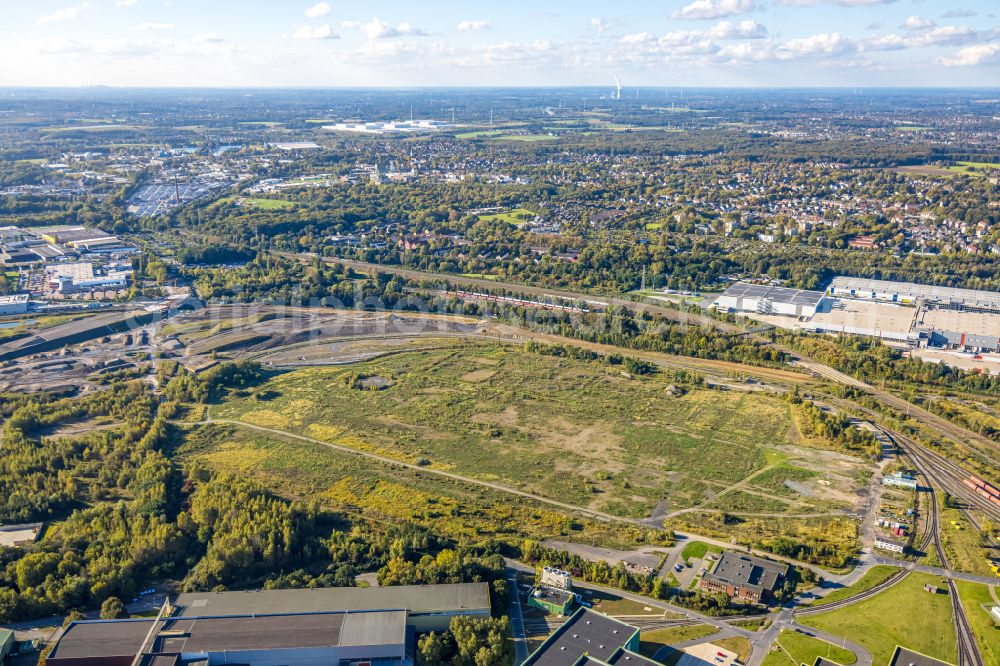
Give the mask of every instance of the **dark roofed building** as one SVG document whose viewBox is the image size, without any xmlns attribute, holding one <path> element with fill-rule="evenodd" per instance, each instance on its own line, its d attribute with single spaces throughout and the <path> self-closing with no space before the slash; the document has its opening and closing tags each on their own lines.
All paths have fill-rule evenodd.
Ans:
<svg viewBox="0 0 1000 666">
<path fill-rule="evenodd" d="M 648 662 L 635 652 L 639 646 L 639 629 L 586 608 L 581 608 L 560 627 L 524 662 L 523 666 L 564 666 L 612 664 L 616 666 L 631 665 L 646 666 Z M 620 652 L 628 652 L 633 657 L 625 661 Z"/>
<path fill-rule="evenodd" d="M 175 603 L 166 605 L 158 618 L 75 622 L 66 628 L 47 660 L 49 666 L 180 666 L 230 664 L 249 666 L 273 666 L 280 663 L 301 666 L 351 665 L 365 663 L 375 666 L 410 666 L 413 662 L 413 637 L 417 631 L 445 630 L 454 616 L 490 616 L 489 584 L 483 583 L 468 584 L 371 588 L 335 588 L 182 594 Z"/>
<path fill-rule="evenodd" d="M 897 646 L 889 663 L 889 666 L 954 666 L 948 663 L 899 646 Z"/>
<path fill-rule="evenodd" d="M 148 666 L 160 666 L 206 660 L 208 664 L 237 663 L 249 666 L 269 666 L 276 663 L 294 663 L 305 666 L 361 660 L 389 665 L 411 663 L 407 642 L 406 611 L 398 610 L 277 615 L 188 618 L 169 617 L 162 620 L 115 620 L 74 622 L 67 628 L 46 661 L 54 666 L 129 665 L 141 654 L 140 662 Z"/>
<path fill-rule="evenodd" d="M 703 576 L 700 583 L 701 588 L 711 592 L 722 592 L 733 598 L 753 603 L 765 603 L 773 599 L 775 592 L 781 588 L 788 576 L 789 568 L 787 564 L 727 550 L 722 556 L 713 571 Z"/>
<path fill-rule="evenodd" d="M 448 628 L 451 618 L 457 615 L 490 617 L 491 607 L 488 584 L 484 582 L 440 585 L 419 585 L 364 588 L 350 587 L 186 593 L 178 596 L 173 604 L 178 616 L 221 616 L 230 615 L 404 609 L 408 611 L 410 625 L 418 631 L 442 631 Z"/>
</svg>

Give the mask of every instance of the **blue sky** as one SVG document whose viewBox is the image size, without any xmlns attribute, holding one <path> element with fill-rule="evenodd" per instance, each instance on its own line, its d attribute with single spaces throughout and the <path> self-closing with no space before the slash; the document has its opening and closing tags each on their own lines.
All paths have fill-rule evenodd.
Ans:
<svg viewBox="0 0 1000 666">
<path fill-rule="evenodd" d="M 625 86 L 1000 86 L 1000 3 L 992 0 L 640 0 L 553 2 L 514 0 L 490 3 L 428 0 L 424 2 L 322 2 L 283 0 L 0 0 L 0 86 L 101 85 L 124 86 L 327 86 L 606 85 L 618 75 Z"/>
</svg>

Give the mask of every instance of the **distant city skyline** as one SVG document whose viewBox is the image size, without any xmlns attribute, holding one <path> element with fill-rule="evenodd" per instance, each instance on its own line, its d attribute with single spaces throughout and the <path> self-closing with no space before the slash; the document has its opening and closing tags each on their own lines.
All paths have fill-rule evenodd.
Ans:
<svg viewBox="0 0 1000 666">
<path fill-rule="evenodd" d="M 552 3 L 515 1 L 485 5 L 451 1 L 417 4 L 394 1 L 365 3 L 210 0 L 43 0 L 5 4 L 0 13 L 0 86 L 261 87 L 529 86 L 606 85 L 612 89 L 617 76 L 624 86 L 964 86 L 1000 86 L 1000 11 L 991 0 L 961 0 L 945 3 L 928 0 L 689 0 Z"/>
</svg>

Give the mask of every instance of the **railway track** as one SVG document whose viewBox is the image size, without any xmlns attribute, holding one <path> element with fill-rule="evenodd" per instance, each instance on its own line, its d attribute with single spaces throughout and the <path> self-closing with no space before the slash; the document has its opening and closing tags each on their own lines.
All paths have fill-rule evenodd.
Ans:
<svg viewBox="0 0 1000 666">
<path fill-rule="evenodd" d="M 955 470 L 960 468 L 949 461 L 947 466 L 933 459 L 929 452 L 912 442 L 903 443 L 901 436 L 883 430 L 884 434 L 892 439 L 907 453 L 922 476 L 927 480 L 930 491 L 930 515 L 928 537 L 932 540 L 942 567 L 945 571 L 945 578 L 952 607 L 953 619 L 957 640 L 958 666 L 985 666 L 983 661 L 960 599 L 957 587 L 949 572 L 949 563 L 940 536 L 940 519 L 936 491 L 943 485 L 941 477 L 948 477 L 948 483 L 953 483 Z M 967 478 L 968 474 L 962 470 L 963 478 Z M 963 510 L 964 514 L 972 520 L 968 513 Z M 964 487 L 959 480 L 958 486 Z M 926 545 L 920 550 L 926 550 Z"/>
</svg>

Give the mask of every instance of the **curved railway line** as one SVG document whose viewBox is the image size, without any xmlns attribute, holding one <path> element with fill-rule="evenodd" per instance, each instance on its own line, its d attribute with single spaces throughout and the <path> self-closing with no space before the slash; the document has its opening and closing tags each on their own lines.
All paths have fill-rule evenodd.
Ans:
<svg viewBox="0 0 1000 666">
<path fill-rule="evenodd" d="M 933 541 L 940 563 L 945 572 L 945 578 L 951 603 L 958 650 L 958 666 L 985 666 L 975 638 L 961 602 L 957 587 L 948 571 L 949 563 L 940 538 L 940 519 L 936 492 L 946 484 L 953 484 L 955 471 L 959 469 L 966 479 L 969 474 L 950 461 L 943 461 L 934 460 L 935 455 L 906 438 L 876 426 L 909 456 L 920 473 L 925 479 L 930 490 L 928 535 Z M 974 525 L 978 525 L 963 507 L 962 512 Z M 964 488 L 959 479 L 958 487 Z"/>
</svg>

